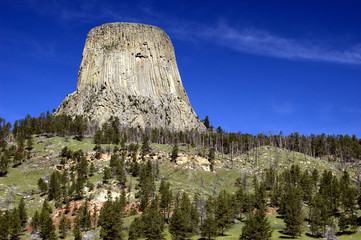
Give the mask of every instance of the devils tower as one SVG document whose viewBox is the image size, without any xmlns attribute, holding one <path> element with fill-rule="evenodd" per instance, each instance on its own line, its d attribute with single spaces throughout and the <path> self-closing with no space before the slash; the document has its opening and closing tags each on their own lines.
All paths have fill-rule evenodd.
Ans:
<svg viewBox="0 0 361 240">
<path fill-rule="evenodd" d="M 67 96 L 54 114 L 81 115 L 91 118 L 98 126 L 113 116 L 119 117 L 121 125 L 128 127 L 151 128 L 166 128 L 174 131 L 185 130 L 195 130 L 202 131 L 206 128 L 198 118 L 191 105 L 182 84 L 177 65 L 173 46 L 169 37 L 162 29 L 149 25 L 119 22 L 105 24 L 94 28 L 88 33 L 79 70 L 77 88 L 75 92 Z"/>
</svg>

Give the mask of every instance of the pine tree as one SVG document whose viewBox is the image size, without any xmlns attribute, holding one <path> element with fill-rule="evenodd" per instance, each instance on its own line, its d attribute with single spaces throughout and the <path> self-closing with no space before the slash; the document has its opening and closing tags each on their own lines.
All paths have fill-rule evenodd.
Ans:
<svg viewBox="0 0 361 240">
<path fill-rule="evenodd" d="M 204 124 L 207 129 L 211 128 L 210 127 L 210 123 L 209 118 L 207 115 L 203 121 Z"/>
<path fill-rule="evenodd" d="M 178 155 L 179 149 L 177 144 L 175 144 L 172 149 L 171 158 L 171 162 L 176 162 L 176 160 L 178 157 Z"/>
<path fill-rule="evenodd" d="M 47 202 L 45 200 L 44 202 L 40 217 L 40 235 L 43 239 L 52 240 L 56 239 L 55 228 L 55 226 L 54 226 L 51 214 L 48 212 L 51 210 Z"/>
<path fill-rule="evenodd" d="M 209 149 L 208 160 L 210 164 L 210 170 L 212 171 L 214 170 L 215 158 L 215 149 L 213 148 L 211 148 Z"/>
<path fill-rule="evenodd" d="M 344 233 L 349 226 L 349 223 L 348 218 L 347 218 L 345 213 L 343 212 L 341 213 L 340 214 L 340 215 L 338 223 L 339 228 L 341 233 Z"/>
<path fill-rule="evenodd" d="M 105 167 L 104 170 L 103 182 L 107 183 L 111 177 L 111 171 L 109 167 Z"/>
<path fill-rule="evenodd" d="M 201 227 L 200 225 L 201 236 L 209 240 L 211 239 L 215 239 L 217 235 L 217 231 L 218 227 L 217 226 L 217 222 L 214 217 L 213 214 L 207 212 L 207 216 L 206 217 L 202 222 Z"/>
<path fill-rule="evenodd" d="M 343 232 L 351 226 L 352 230 L 356 230 L 357 226 L 358 228 L 357 221 L 357 215 L 356 211 L 357 201 L 357 192 L 356 188 L 351 185 L 351 182 L 350 177 L 347 171 L 344 171 L 344 173 L 340 180 L 340 197 L 341 209 L 339 223 L 340 231 Z"/>
<path fill-rule="evenodd" d="M 10 232 L 10 228 L 11 218 L 12 218 L 11 214 L 7 209 L 5 212 L 1 212 L 0 210 L 0 239 L 3 240 L 8 239 L 9 234 Z"/>
<path fill-rule="evenodd" d="M 18 208 L 19 212 L 19 215 L 22 227 L 26 227 L 25 226 L 27 222 L 27 215 L 25 203 L 23 198 L 21 198 Z"/>
<path fill-rule="evenodd" d="M 205 206 L 206 210 L 206 217 L 202 222 L 200 228 L 201 236 L 208 239 L 212 239 L 216 237 L 218 232 L 218 226 L 217 222 L 215 218 L 215 214 L 214 214 L 216 206 L 216 200 L 211 197 L 209 197 L 207 201 Z"/>
<path fill-rule="evenodd" d="M 150 149 L 149 144 L 149 139 L 147 135 L 144 135 L 141 148 L 141 157 L 144 162 L 145 160 L 145 155 L 148 154 Z"/>
<path fill-rule="evenodd" d="M 150 193 L 148 189 L 144 189 L 144 191 L 143 189 L 140 196 L 140 200 L 139 211 L 144 212 L 146 209 L 148 205 L 148 203 L 150 199 Z"/>
<path fill-rule="evenodd" d="M 31 151 L 33 148 L 33 139 L 31 135 L 27 138 L 26 145 L 27 143 L 27 150 Z"/>
<path fill-rule="evenodd" d="M 103 133 L 101 129 L 97 130 L 94 136 L 94 144 L 96 144 L 96 145 L 104 143 L 103 138 Z"/>
<path fill-rule="evenodd" d="M 86 178 L 88 174 L 88 162 L 85 157 L 86 156 L 81 156 L 76 167 L 77 173 L 79 178 L 80 177 Z"/>
<path fill-rule="evenodd" d="M 163 211 L 164 215 L 164 219 L 167 221 L 165 222 L 169 222 L 170 209 L 172 201 L 172 192 L 170 189 L 170 183 L 163 180 L 162 179 L 159 190 L 160 198 L 160 209 Z"/>
<path fill-rule="evenodd" d="M 191 208 L 191 204 L 190 200 L 188 196 L 184 191 L 179 201 L 179 205 L 184 219 L 188 236 L 192 235 L 193 232 L 197 226 L 193 225 Z"/>
<path fill-rule="evenodd" d="M 120 132 L 118 127 L 117 126 L 113 126 L 115 127 L 112 129 L 114 129 L 112 139 L 112 143 L 116 145 L 118 145 L 120 142 Z"/>
<path fill-rule="evenodd" d="M 58 171 L 54 171 L 51 175 L 50 177 L 48 193 L 48 197 L 50 201 L 54 199 L 57 201 L 59 201 L 61 195 L 60 194 L 60 179 L 61 177 L 59 172 Z"/>
<path fill-rule="evenodd" d="M 192 203 L 190 209 L 192 232 L 192 234 L 196 233 L 198 230 L 199 226 L 200 216 L 198 212 L 198 200 L 197 195 L 195 195 Z"/>
<path fill-rule="evenodd" d="M 151 205 L 150 207 L 146 209 L 141 218 L 142 221 L 143 231 L 144 238 L 148 240 L 157 239 L 164 239 L 164 233 L 163 235 L 164 225 L 164 220 L 159 210 L 158 203 L 159 199 L 157 197 L 152 200 Z"/>
<path fill-rule="evenodd" d="M 33 229 L 33 230 L 37 231 L 40 225 L 40 216 L 38 210 L 36 210 L 32 219 L 30 225 Z"/>
<path fill-rule="evenodd" d="M 187 223 L 185 218 L 184 213 L 179 207 L 176 207 L 170 220 L 169 228 L 169 232 L 171 233 L 173 239 L 176 240 L 183 240 L 187 238 L 189 236 Z"/>
<path fill-rule="evenodd" d="M 10 155 L 8 151 L 7 150 L 3 152 L 0 155 L 0 176 L 5 176 L 7 173 L 9 165 L 10 159 Z"/>
<path fill-rule="evenodd" d="M 70 230 L 71 223 L 69 219 L 64 215 L 63 215 L 60 220 L 59 223 L 59 230 L 60 236 L 62 239 L 66 238 L 69 228 Z"/>
<path fill-rule="evenodd" d="M 317 185 L 319 178 L 319 173 L 317 169 L 316 168 L 312 171 L 311 178 L 312 182 L 315 188 L 317 187 Z"/>
<path fill-rule="evenodd" d="M 101 225 L 100 236 L 105 240 L 112 240 L 114 239 L 121 240 L 124 238 L 122 230 L 122 226 L 123 222 L 121 217 L 121 213 L 117 212 L 116 209 L 116 204 L 110 199 L 108 199 L 104 204 L 100 211 L 99 222 L 100 227 Z"/>
<path fill-rule="evenodd" d="M 231 196 L 224 190 L 222 190 L 216 200 L 215 216 L 216 222 L 217 220 L 217 225 L 220 230 L 222 237 L 224 234 L 224 230 L 229 228 L 232 225 L 233 221 L 233 212 L 231 200 Z"/>
<path fill-rule="evenodd" d="M 320 193 L 316 193 L 316 194 L 311 201 L 310 206 L 309 212 L 310 220 L 310 227 L 311 233 L 315 236 L 319 236 L 325 234 L 326 230 L 326 225 L 330 225 L 331 218 L 328 207 L 324 198 Z"/>
<path fill-rule="evenodd" d="M 265 211 L 262 207 L 261 209 L 257 209 L 255 213 L 253 214 L 254 213 L 249 214 L 246 221 L 241 233 L 240 240 L 267 240 L 271 239 L 272 233 L 270 226 L 270 224 L 266 216 Z"/>
<path fill-rule="evenodd" d="M 265 209 L 266 207 L 266 194 L 267 196 L 265 184 L 263 182 L 259 183 L 257 181 L 256 177 L 254 177 L 254 189 L 255 187 L 254 201 L 255 207 L 258 209 Z"/>
<path fill-rule="evenodd" d="M 10 230 L 9 228 L 10 232 L 11 239 L 18 239 L 18 238 L 21 233 L 22 229 L 21 220 L 19 212 L 20 211 L 16 208 L 14 208 L 11 213 Z"/>
<path fill-rule="evenodd" d="M 96 215 L 98 214 L 97 210 L 98 212 L 97 207 L 98 206 L 94 205 L 92 218 L 93 222 L 93 228 L 96 229 L 97 227 L 97 220 L 98 216 Z"/>
<path fill-rule="evenodd" d="M 78 218 L 76 218 L 74 222 L 75 222 L 73 230 L 74 240 L 81 240 L 82 238 L 82 236 L 80 228 L 81 228 L 80 223 L 80 219 Z"/>
<path fill-rule="evenodd" d="M 303 218 L 301 201 L 299 192 L 298 191 L 295 187 L 291 187 L 286 193 L 287 197 L 286 212 L 284 217 L 284 221 L 286 225 L 284 232 L 292 237 L 299 236 L 302 234 L 302 228 Z"/>
<path fill-rule="evenodd" d="M 126 182 L 126 176 L 124 167 L 125 157 L 123 154 L 121 158 L 118 162 L 116 169 L 116 176 L 117 180 L 119 183 L 120 184 L 124 187 Z"/>
<path fill-rule="evenodd" d="M 46 194 L 48 190 L 48 186 L 44 179 L 43 178 L 39 178 L 38 182 L 37 183 L 38 187 L 42 194 Z"/>
<path fill-rule="evenodd" d="M 95 166 L 93 162 L 91 162 L 89 170 L 89 176 L 93 176 L 95 172 Z"/>
<path fill-rule="evenodd" d="M 84 195 L 84 191 L 85 179 L 83 176 L 78 176 L 76 182 L 74 192 L 75 190 L 75 199 L 77 200 L 82 199 Z"/>
<path fill-rule="evenodd" d="M 131 224 L 129 230 L 129 236 L 128 240 L 135 240 L 141 238 L 142 238 L 143 234 L 143 230 L 142 221 L 140 217 L 136 217 Z"/>
</svg>

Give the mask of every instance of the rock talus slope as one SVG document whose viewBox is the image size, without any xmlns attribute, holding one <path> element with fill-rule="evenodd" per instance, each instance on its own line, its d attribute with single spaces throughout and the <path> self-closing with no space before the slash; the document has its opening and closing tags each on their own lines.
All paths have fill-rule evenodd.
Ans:
<svg viewBox="0 0 361 240">
<path fill-rule="evenodd" d="M 89 117 L 100 125 L 112 116 L 116 116 L 120 119 L 120 123 L 125 126 L 134 127 L 166 128 L 172 130 L 194 130 L 203 131 L 206 129 L 193 110 L 182 84 L 175 57 L 173 46 L 167 34 L 160 28 L 148 25 L 131 23 L 109 23 L 94 28 L 88 33 L 84 49 L 83 56 L 78 76 L 77 90 L 66 97 L 54 114 L 83 115 Z"/>
</svg>

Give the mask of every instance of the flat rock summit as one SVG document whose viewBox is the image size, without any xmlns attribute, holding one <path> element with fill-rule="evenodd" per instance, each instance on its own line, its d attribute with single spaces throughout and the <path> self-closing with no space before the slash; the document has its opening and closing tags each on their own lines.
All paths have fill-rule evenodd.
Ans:
<svg viewBox="0 0 361 240">
<path fill-rule="evenodd" d="M 189 130 L 205 131 L 205 126 L 198 118 L 191 105 L 182 84 L 177 65 L 173 46 L 169 37 L 162 29 L 149 25 L 119 22 L 105 24 L 92 29 L 87 36 L 78 76 L 77 91 L 67 96 L 54 114 L 81 115 L 91 118 L 98 126 L 113 116 L 119 117 L 121 125 L 129 127 L 150 128 L 166 128 L 174 131 Z"/>
</svg>

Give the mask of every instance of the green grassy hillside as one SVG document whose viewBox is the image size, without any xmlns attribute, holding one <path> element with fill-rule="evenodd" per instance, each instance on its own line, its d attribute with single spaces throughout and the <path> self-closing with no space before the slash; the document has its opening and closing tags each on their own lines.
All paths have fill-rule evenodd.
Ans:
<svg viewBox="0 0 361 240">
<path fill-rule="evenodd" d="M 330 170 L 337 175 L 347 168 L 352 179 L 355 180 L 356 166 L 350 165 L 342 165 L 337 162 L 329 162 L 324 159 L 317 159 L 297 152 L 293 152 L 268 146 L 264 146 L 243 154 L 225 155 L 216 153 L 216 162 L 215 171 L 209 171 L 205 168 L 192 162 L 191 158 L 200 158 L 208 151 L 200 147 L 180 146 L 180 153 L 184 158 L 188 158 L 188 162 L 181 164 L 170 163 L 169 155 L 172 150 L 172 146 L 167 145 L 151 144 L 151 150 L 155 155 L 153 163 L 158 165 L 159 171 L 157 185 L 159 185 L 161 179 L 167 180 L 171 185 L 172 192 L 185 191 L 191 195 L 198 194 L 204 199 L 217 193 L 223 188 L 232 193 L 236 191 L 235 183 L 238 178 L 247 179 L 247 183 L 251 185 L 253 174 L 262 179 L 265 169 L 272 166 L 277 169 L 287 169 L 293 164 L 298 164 L 300 168 L 309 170 L 318 169 L 319 171 Z M 16 168 L 10 168 L 8 174 L 0 179 L 0 208 L 4 210 L 16 206 L 21 198 L 25 198 L 29 216 L 33 215 L 35 209 L 39 209 L 44 199 L 37 191 L 37 182 L 39 178 L 50 175 L 60 163 L 59 154 L 62 148 L 66 146 L 73 151 L 82 150 L 89 153 L 95 146 L 90 138 L 79 141 L 69 138 L 56 137 L 48 138 L 42 138 L 36 137 L 34 147 L 31 153 L 31 158 Z M 120 189 L 114 181 L 103 185 L 103 172 L 100 171 L 88 179 L 97 187 L 86 195 L 92 195 L 92 201 L 102 201 L 107 190 L 112 190 L 115 194 L 120 193 Z M 276 214 L 268 215 L 273 231 L 273 240 L 287 237 L 281 233 L 284 226 L 283 220 Z M 226 232 L 226 236 L 216 238 L 218 239 L 238 239 L 241 232 L 242 223 L 238 223 Z M 109 159 L 94 160 L 97 168 L 101 170 L 105 165 L 109 165 Z M 338 239 L 361 239 L 361 232 L 350 235 L 343 235 Z M 128 228 L 135 216 L 131 216 L 124 219 L 124 226 Z M 137 179 L 127 174 L 127 182 L 134 185 Z M 114 145 L 101 145 L 104 149 L 109 151 L 114 148 Z M 135 202 L 134 194 L 129 196 L 130 204 Z M 312 239 L 312 237 L 303 235 L 297 239 Z M 170 234 L 166 232 L 167 239 L 171 239 Z M 23 237 L 27 238 L 30 233 L 26 233 Z M 191 238 L 198 239 L 199 235 Z"/>
</svg>

